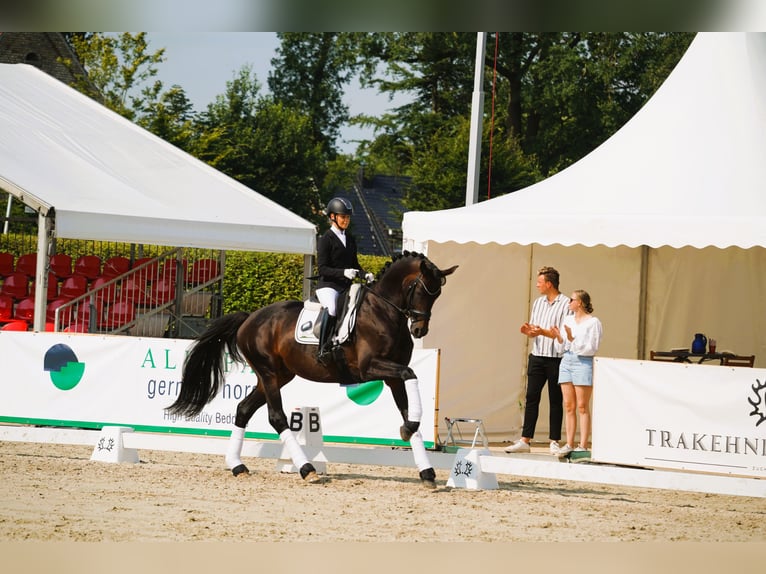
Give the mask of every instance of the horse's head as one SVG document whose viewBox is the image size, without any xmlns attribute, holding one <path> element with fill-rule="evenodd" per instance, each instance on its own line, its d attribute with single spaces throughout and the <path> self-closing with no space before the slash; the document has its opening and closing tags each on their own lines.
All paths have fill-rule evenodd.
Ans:
<svg viewBox="0 0 766 574">
<path fill-rule="evenodd" d="M 405 252 L 401 258 L 394 262 L 390 272 L 385 274 L 392 279 L 396 278 L 396 282 L 392 287 L 400 292 L 398 299 L 401 308 L 397 307 L 410 321 L 410 333 L 415 338 L 424 337 L 428 332 L 432 306 L 441 293 L 441 288 L 446 282 L 446 277 L 451 274 L 457 269 L 457 265 L 445 270 L 441 270 L 423 255 Z"/>
</svg>

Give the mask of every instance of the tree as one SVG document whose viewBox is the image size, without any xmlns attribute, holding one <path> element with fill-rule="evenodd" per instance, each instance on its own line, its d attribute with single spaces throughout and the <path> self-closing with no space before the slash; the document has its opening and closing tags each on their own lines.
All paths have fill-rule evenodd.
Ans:
<svg viewBox="0 0 766 574">
<path fill-rule="evenodd" d="M 77 73 L 70 61 L 64 61 L 77 79 L 73 87 L 128 119 L 135 120 L 135 109 L 150 105 L 145 98 L 152 94 L 158 94 L 161 89 L 161 83 L 156 83 L 153 89 L 141 92 L 142 86 L 157 74 L 157 65 L 164 60 L 164 48 L 149 54 L 146 33 L 124 33 L 114 35 L 99 33 L 70 33 L 65 35 L 87 73 L 87 78 Z"/>
<path fill-rule="evenodd" d="M 344 88 L 349 82 L 358 65 L 358 53 L 353 44 L 353 35 L 330 33 L 279 33 L 281 44 L 272 63 L 273 69 L 268 78 L 268 85 L 276 101 L 296 109 L 310 118 L 312 140 L 320 144 L 325 155 L 329 158 L 336 154 L 335 142 L 339 136 L 341 126 L 349 117 L 348 107 L 343 102 Z"/>
<path fill-rule="evenodd" d="M 227 85 L 226 92 L 215 99 L 197 119 L 198 132 L 209 136 L 198 141 L 196 152 L 201 159 L 245 185 L 307 219 L 319 220 L 320 202 L 315 183 L 323 180 L 324 168 L 320 145 L 313 140 L 311 118 L 292 107 L 260 95 L 260 86 L 250 66 L 244 66 Z"/>
</svg>

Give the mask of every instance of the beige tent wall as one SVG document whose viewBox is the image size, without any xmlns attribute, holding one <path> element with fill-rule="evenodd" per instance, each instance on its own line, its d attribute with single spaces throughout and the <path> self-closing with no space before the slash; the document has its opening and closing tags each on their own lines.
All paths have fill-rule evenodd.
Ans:
<svg viewBox="0 0 766 574">
<path fill-rule="evenodd" d="M 710 247 L 702 249 L 661 247 L 650 251 L 648 278 L 646 353 L 652 350 L 668 350 L 672 348 L 690 348 L 694 334 L 699 332 L 717 340 L 718 350 L 730 351 L 739 354 L 756 356 L 756 367 L 766 366 L 766 264 L 766 250 L 762 247 L 721 249 Z"/>
<path fill-rule="evenodd" d="M 529 318 L 531 301 L 538 296 L 534 283 L 537 269 L 544 265 L 554 266 L 560 271 L 562 279 L 560 287 L 565 294 L 582 287 L 591 294 L 596 314 L 604 324 L 605 333 L 601 356 L 634 358 L 637 352 L 639 303 L 640 299 L 640 250 L 625 247 L 609 248 L 605 247 L 475 244 L 440 243 L 428 242 L 428 257 L 440 267 L 461 266 L 450 278 L 434 308 L 430 334 L 422 341 L 424 347 L 441 349 L 439 401 L 439 434 L 443 438 L 447 435 L 443 417 L 461 417 L 482 418 L 490 441 L 497 442 L 518 438 L 521 428 L 526 380 L 526 358 L 529 352 L 528 341 L 519 331 L 519 326 Z M 545 440 L 548 432 L 548 404 L 544 397 L 534 439 Z"/>
</svg>

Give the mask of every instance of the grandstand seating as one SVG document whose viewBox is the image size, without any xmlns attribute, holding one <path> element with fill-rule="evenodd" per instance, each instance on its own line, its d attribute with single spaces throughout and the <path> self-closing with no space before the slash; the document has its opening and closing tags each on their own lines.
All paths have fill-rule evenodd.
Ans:
<svg viewBox="0 0 766 574">
<path fill-rule="evenodd" d="M 0 322 L 6 322 L 12 319 L 14 310 L 14 300 L 11 296 L 7 295 L 0 295 Z"/>
<path fill-rule="evenodd" d="M 105 260 L 103 266 L 102 276 L 112 278 L 127 273 L 131 268 L 129 259 L 122 256 L 114 256 Z"/>
<path fill-rule="evenodd" d="M 0 330 L 7 331 L 25 331 L 29 330 L 29 325 L 26 321 L 20 320 L 12 320 L 1 327 Z"/>
<path fill-rule="evenodd" d="M 24 273 L 27 277 L 32 278 L 36 275 L 37 253 L 27 253 L 20 256 L 19 257 L 16 262 L 15 271 L 20 273 Z"/>
<path fill-rule="evenodd" d="M 47 287 L 47 291 L 46 300 L 51 301 L 57 297 L 58 297 L 59 288 L 57 279 L 54 273 L 49 272 L 48 276 Z M 30 294 L 34 295 L 36 292 L 36 288 L 35 283 L 33 280 L 30 290 Z"/>
<path fill-rule="evenodd" d="M 101 257 L 94 255 L 84 255 L 86 256 L 81 256 L 75 261 L 74 268 L 74 274 L 84 276 L 91 280 L 96 279 L 101 273 Z"/>
<path fill-rule="evenodd" d="M 87 291 L 88 285 L 88 278 L 82 275 L 74 275 L 64 280 L 58 295 L 74 298 L 81 296 Z"/>
<path fill-rule="evenodd" d="M 14 264 L 14 257 L 12 253 L 4 252 L 0 252 L 0 277 L 5 277 L 9 275 L 15 271 Z"/>
<path fill-rule="evenodd" d="M 105 311 L 103 321 L 99 324 L 99 328 L 103 330 L 110 330 L 119 328 L 129 323 L 135 319 L 135 313 L 136 309 L 134 304 L 129 301 L 118 301 L 108 306 Z"/>
<path fill-rule="evenodd" d="M 34 318 L 35 299 L 32 296 L 21 299 L 16 305 L 13 317 L 15 319 L 22 320 L 31 323 Z"/>
<path fill-rule="evenodd" d="M 5 278 L 0 289 L 0 294 L 8 295 L 12 297 L 17 301 L 29 296 L 29 278 L 25 273 L 15 272 Z"/>
<path fill-rule="evenodd" d="M 96 297 L 100 299 L 106 303 L 110 303 L 117 300 L 117 283 L 115 282 L 105 286 L 109 282 L 113 280 L 109 277 L 99 276 L 93 280 L 88 290 L 96 290 Z"/>
<path fill-rule="evenodd" d="M 194 286 L 207 283 L 220 274 L 219 262 L 215 259 L 209 258 L 205 258 L 193 262 L 187 274 L 186 279 L 187 284 Z"/>
<path fill-rule="evenodd" d="M 51 256 L 49 261 L 50 265 L 50 271 L 60 280 L 64 280 L 72 275 L 72 257 L 66 254 L 56 254 Z"/>
</svg>

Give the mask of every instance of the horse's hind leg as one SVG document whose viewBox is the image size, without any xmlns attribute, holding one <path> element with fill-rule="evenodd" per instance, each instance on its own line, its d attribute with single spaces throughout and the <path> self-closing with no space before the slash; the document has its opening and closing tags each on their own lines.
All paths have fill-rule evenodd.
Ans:
<svg viewBox="0 0 766 574">
<path fill-rule="evenodd" d="M 245 464 L 241 461 L 241 456 L 244 440 L 245 428 L 255 412 L 267 402 L 259 384 L 255 389 L 240 402 L 237 407 L 235 421 L 227 448 L 225 459 L 227 465 L 234 475 L 249 474 L 249 470 Z"/>
</svg>

